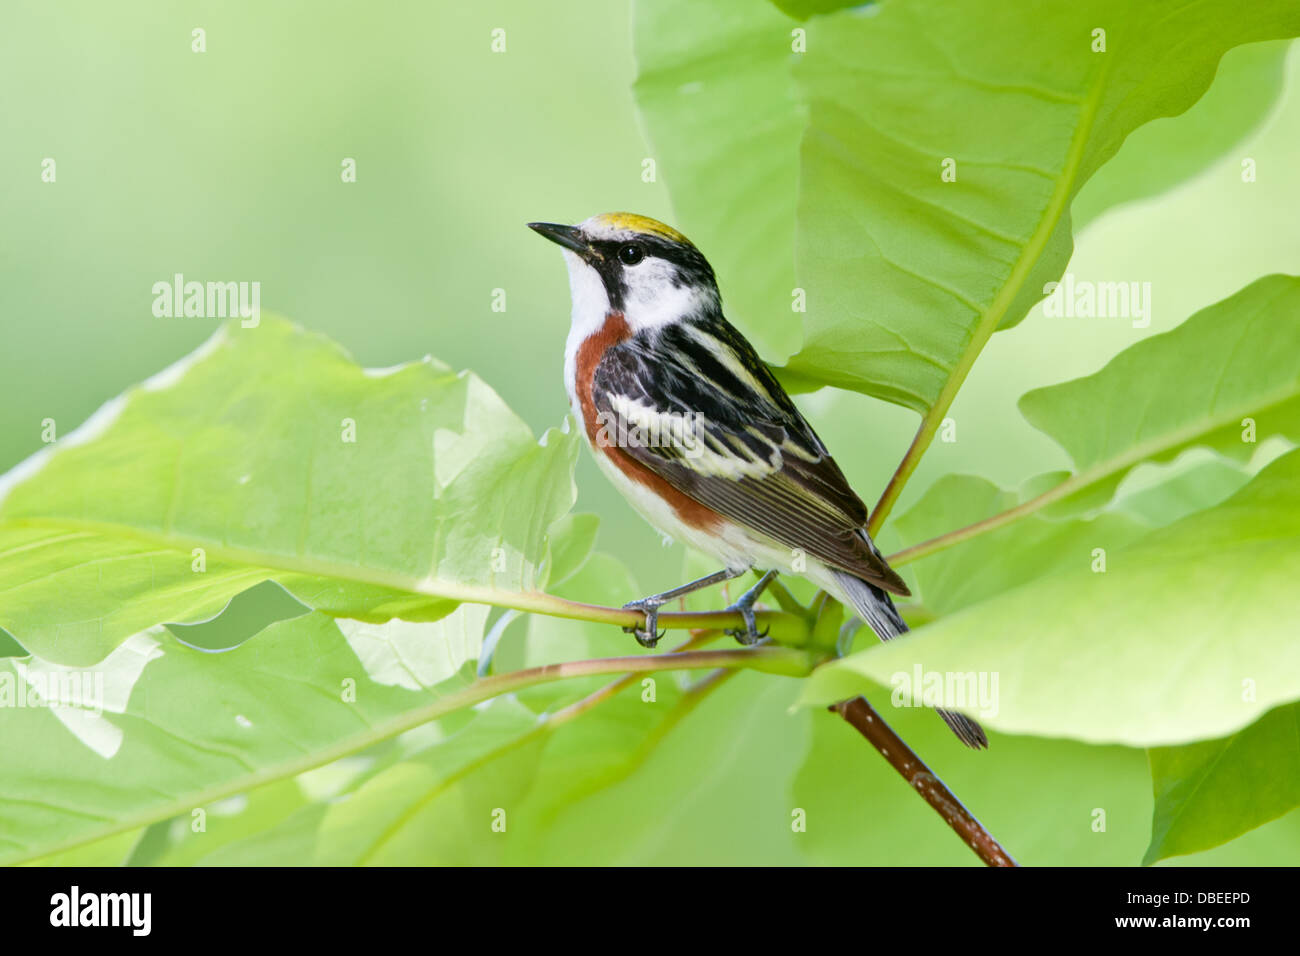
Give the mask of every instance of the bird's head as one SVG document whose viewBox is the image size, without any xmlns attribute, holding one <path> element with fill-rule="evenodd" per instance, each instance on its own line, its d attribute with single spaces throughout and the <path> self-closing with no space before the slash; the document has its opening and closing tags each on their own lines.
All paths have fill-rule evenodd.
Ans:
<svg viewBox="0 0 1300 956">
<path fill-rule="evenodd" d="M 562 247 L 569 271 L 575 324 L 585 325 L 603 320 L 608 312 L 620 312 L 633 332 L 651 329 L 695 315 L 717 310 L 721 305 L 713 271 L 701 252 L 681 233 L 653 219 L 629 213 L 611 213 L 594 216 L 574 226 L 537 222 L 528 226 Z"/>
</svg>

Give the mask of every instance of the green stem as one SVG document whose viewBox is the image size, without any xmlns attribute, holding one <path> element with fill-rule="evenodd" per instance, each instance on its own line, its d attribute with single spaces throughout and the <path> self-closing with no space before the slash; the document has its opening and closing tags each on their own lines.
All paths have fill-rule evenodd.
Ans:
<svg viewBox="0 0 1300 956">
<path fill-rule="evenodd" d="M 1200 420 L 1176 430 L 1158 435 L 1131 446 L 1123 452 L 1072 475 L 1052 488 L 1012 508 L 967 526 L 962 527 L 908 547 L 890 556 L 887 560 L 894 566 L 905 564 L 1015 522 L 1050 505 L 1106 480 L 1122 474 L 1135 465 L 1181 448 L 1253 412 L 1257 414 L 1295 398 L 1294 390 L 1287 389 L 1256 400 L 1247 406 L 1231 408 L 1212 417 Z"/>
<path fill-rule="evenodd" d="M 5 522 L 14 526 L 63 529 L 108 534 L 183 552 L 202 546 L 210 557 L 264 569 L 273 579 L 276 572 L 307 575 L 361 582 L 436 599 L 495 606 L 556 617 L 625 627 L 644 626 L 645 614 L 639 610 L 599 606 L 565 599 L 538 591 L 517 591 L 481 585 L 472 585 L 433 576 L 418 576 L 306 556 L 269 553 L 199 538 L 143 530 L 114 523 L 67 519 L 23 518 Z M 710 611 L 702 612 L 660 612 L 659 623 L 663 628 L 716 630 L 745 628 L 745 621 L 738 612 Z M 808 623 L 802 616 L 781 611 L 757 611 L 758 620 L 779 643 L 804 644 L 810 634 Z"/>
<path fill-rule="evenodd" d="M 896 567 L 922 558 L 988 532 L 1007 525 L 1027 516 L 1081 488 L 1085 483 L 1076 481 L 1072 478 L 1038 496 L 1010 509 L 970 525 L 946 533 L 908 547 L 891 555 L 887 559 L 890 565 Z"/>
</svg>

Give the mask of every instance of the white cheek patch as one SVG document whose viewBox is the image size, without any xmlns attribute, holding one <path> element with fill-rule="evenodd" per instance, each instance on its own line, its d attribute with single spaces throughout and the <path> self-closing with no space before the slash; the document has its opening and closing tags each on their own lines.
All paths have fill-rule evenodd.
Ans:
<svg viewBox="0 0 1300 956">
<path fill-rule="evenodd" d="M 676 267 L 662 259 L 651 257 L 639 264 L 625 269 L 624 315 L 633 331 L 656 328 L 717 306 L 716 297 L 711 289 L 691 284 L 673 285 L 678 273 Z"/>
</svg>

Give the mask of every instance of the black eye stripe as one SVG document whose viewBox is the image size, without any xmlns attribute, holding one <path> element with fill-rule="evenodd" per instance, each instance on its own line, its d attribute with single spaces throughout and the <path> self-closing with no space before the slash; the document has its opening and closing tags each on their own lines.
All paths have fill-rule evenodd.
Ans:
<svg viewBox="0 0 1300 956">
<path fill-rule="evenodd" d="M 716 291 L 714 274 L 706 259 L 693 245 L 680 243 L 658 236 L 644 234 L 621 239 L 590 239 L 589 244 L 598 255 L 589 262 L 600 274 L 609 298 L 611 309 L 622 310 L 627 292 L 627 282 L 637 273 L 622 260 L 620 251 L 631 244 L 640 247 L 642 258 L 651 257 L 663 260 L 672 266 L 669 280 L 673 287 L 700 286 Z"/>
<path fill-rule="evenodd" d="M 639 246 L 645 256 L 659 258 L 677 266 L 686 274 L 692 276 L 707 276 L 712 280 L 713 273 L 707 261 L 699 251 L 690 245 L 684 245 L 654 236 L 639 236 L 634 239 L 614 240 L 599 240 L 592 242 L 592 246 L 607 259 L 618 261 L 620 249 L 629 245 Z"/>
<path fill-rule="evenodd" d="M 624 265 L 633 266 L 641 262 L 644 258 L 645 253 L 643 247 L 637 243 L 629 243 L 623 245 L 619 248 L 618 255 L 619 259 Z"/>
</svg>

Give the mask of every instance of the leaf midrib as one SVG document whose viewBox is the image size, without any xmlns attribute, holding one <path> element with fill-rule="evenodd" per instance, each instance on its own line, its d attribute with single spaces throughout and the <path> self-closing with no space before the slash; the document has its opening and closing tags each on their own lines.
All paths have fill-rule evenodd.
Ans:
<svg viewBox="0 0 1300 956">
<path fill-rule="evenodd" d="M 868 528 L 869 533 L 875 534 L 891 510 L 930 444 L 939 426 L 978 357 L 1020 294 L 1056 230 L 1076 189 L 1078 175 L 1099 110 L 1112 62 L 1111 58 L 1105 58 L 1081 107 L 1080 118 L 1071 141 L 1060 176 L 1039 223 L 1012 269 L 1011 273 L 977 323 L 967 344 L 936 399 L 924 416 L 917 434 L 904 459 L 871 513 Z"/>
<path fill-rule="evenodd" d="M 154 532 L 123 523 L 63 517 L 23 517 L 0 519 L 0 527 L 41 528 L 105 535 L 183 553 L 196 546 L 204 548 L 209 555 L 235 564 L 263 568 L 270 572 L 293 573 L 375 585 L 432 598 L 499 606 L 562 616 L 589 607 L 537 591 L 506 590 L 490 586 L 465 584 L 430 574 L 422 577 L 306 556 L 264 552 L 197 536 L 180 536 L 165 532 Z M 624 611 L 620 617 L 636 616 Z"/>
</svg>

